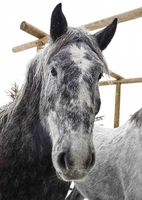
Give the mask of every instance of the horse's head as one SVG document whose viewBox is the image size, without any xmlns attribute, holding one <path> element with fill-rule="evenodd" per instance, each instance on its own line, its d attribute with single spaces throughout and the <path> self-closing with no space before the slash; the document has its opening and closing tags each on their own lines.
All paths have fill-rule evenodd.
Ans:
<svg viewBox="0 0 142 200">
<path fill-rule="evenodd" d="M 92 134 L 95 117 L 100 108 L 100 98 L 98 86 L 98 83 L 104 71 L 107 70 L 106 64 L 101 52 L 110 42 L 115 32 L 116 28 L 117 20 L 115 20 L 106 28 L 95 35 L 91 35 L 85 31 L 78 29 L 68 27 L 66 19 L 61 10 L 61 4 L 58 4 L 52 13 L 50 34 L 51 40 L 49 46 L 43 53 L 44 60 L 42 68 L 42 85 L 40 105 L 41 112 L 41 120 L 45 128 L 48 128 L 52 142 L 52 161 L 57 173 L 63 180 L 79 180 L 86 176 L 87 174 L 94 165 L 95 161 L 95 152 L 92 140 Z"/>
</svg>

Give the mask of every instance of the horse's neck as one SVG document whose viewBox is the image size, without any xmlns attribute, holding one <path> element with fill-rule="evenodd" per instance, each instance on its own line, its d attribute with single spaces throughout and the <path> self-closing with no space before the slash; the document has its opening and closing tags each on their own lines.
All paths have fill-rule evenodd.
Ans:
<svg viewBox="0 0 142 200">
<path fill-rule="evenodd" d="M 10 153 L 20 151 L 21 146 L 23 145 L 24 150 L 23 151 L 31 152 L 32 148 L 36 149 L 36 142 L 38 139 L 38 137 L 43 137 L 36 134 L 45 134 L 44 130 L 41 130 L 40 122 L 39 117 L 39 105 L 41 86 L 41 80 L 37 80 L 33 75 L 33 73 L 29 71 L 26 83 L 19 95 L 13 103 L 13 104 L 8 111 L 6 122 L 3 124 L 2 129 L 0 136 L 0 143 L 2 146 L 0 145 L 0 152 L 3 153 L 3 149 L 4 150 L 6 154 L 5 156 L 6 158 L 13 155 Z M 48 147 L 50 144 L 49 138 L 45 137 L 46 141 L 45 142 Z M 40 130 L 39 132 L 39 128 L 40 126 Z M 39 140 L 39 144 L 40 146 L 40 142 Z"/>
</svg>

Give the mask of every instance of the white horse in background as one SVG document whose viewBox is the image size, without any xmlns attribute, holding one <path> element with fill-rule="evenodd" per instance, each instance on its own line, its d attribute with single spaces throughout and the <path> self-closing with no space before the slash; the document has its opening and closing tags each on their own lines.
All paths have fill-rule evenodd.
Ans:
<svg viewBox="0 0 142 200">
<path fill-rule="evenodd" d="M 96 155 L 96 163 L 93 169 L 86 178 L 81 181 L 76 181 L 75 186 L 82 195 L 79 194 L 75 188 L 70 196 L 66 199 L 73 200 L 80 200 L 86 198 L 90 200 L 142 200 L 142 108 L 134 114 L 126 123 L 118 128 L 113 129 L 109 129 L 102 127 L 94 127 L 94 143 Z"/>
</svg>

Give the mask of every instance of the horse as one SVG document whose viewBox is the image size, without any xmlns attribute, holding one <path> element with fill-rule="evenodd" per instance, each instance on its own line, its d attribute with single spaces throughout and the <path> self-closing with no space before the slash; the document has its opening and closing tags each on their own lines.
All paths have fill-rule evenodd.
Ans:
<svg viewBox="0 0 142 200">
<path fill-rule="evenodd" d="M 75 188 L 67 199 L 68 200 L 83 200 L 85 196 L 88 200 L 141 200 L 142 198 L 142 136 L 142 108 L 135 113 L 134 113 L 126 123 L 121 126 L 117 128 L 112 129 L 101 127 L 94 127 L 94 135 L 93 139 L 96 150 L 96 163 L 94 168 L 88 174 L 83 181 L 75 181 Z"/>
<path fill-rule="evenodd" d="M 89 34 L 87 31 L 80 28 L 74 28 L 68 27 L 67 21 L 62 11 L 62 6 L 60 2 L 54 9 L 51 16 L 50 35 L 49 44 L 32 59 L 28 66 L 25 82 L 14 102 L 0 109 L 0 200 L 46 200 L 60 200 L 65 198 L 70 185 L 69 181 L 75 180 L 79 180 L 85 177 L 95 164 L 95 152 L 93 142 L 93 135 L 92 133 L 95 117 L 99 110 L 101 104 L 98 86 L 98 83 L 103 73 L 108 73 L 108 68 L 102 53 L 112 39 L 116 29 L 117 23 L 116 19 L 104 29 L 93 35 Z"/>
</svg>

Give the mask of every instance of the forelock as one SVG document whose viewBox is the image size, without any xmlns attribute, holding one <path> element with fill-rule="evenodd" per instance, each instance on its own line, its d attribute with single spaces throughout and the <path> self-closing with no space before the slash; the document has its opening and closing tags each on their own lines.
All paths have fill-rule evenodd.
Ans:
<svg viewBox="0 0 142 200">
<path fill-rule="evenodd" d="M 52 57 L 58 53 L 62 48 L 69 44 L 77 43 L 79 41 L 84 43 L 88 45 L 97 55 L 102 62 L 104 66 L 103 70 L 104 72 L 104 73 L 108 74 L 108 68 L 102 53 L 94 37 L 89 34 L 88 33 L 86 30 L 79 28 L 69 28 L 67 32 L 58 39 L 57 40 L 53 42 L 51 38 L 49 39 L 49 43 L 47 47 L 43 50 L 43 59 L 46 65 L 50 63 Z"/>
</svg>

